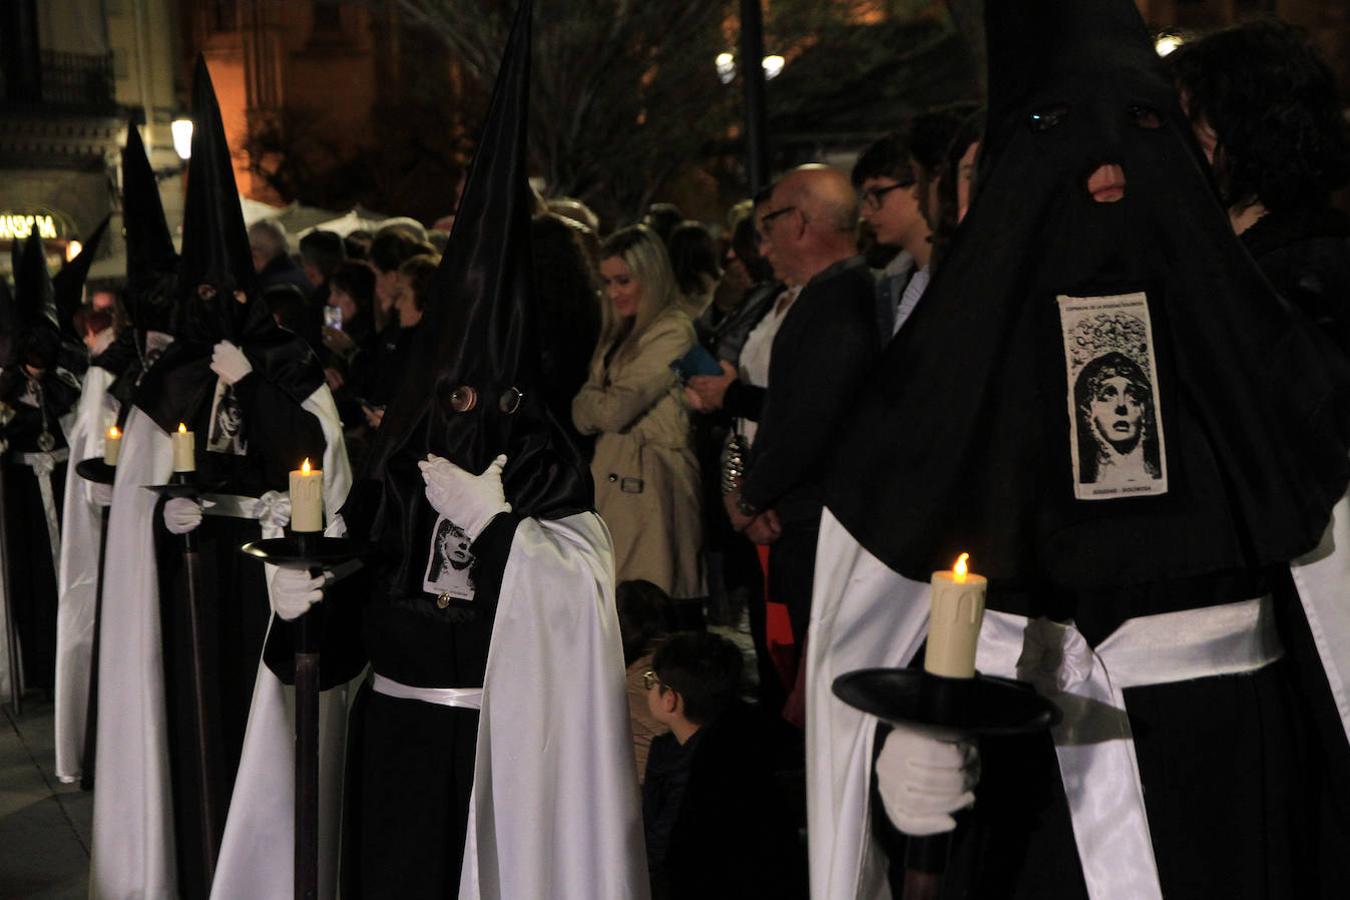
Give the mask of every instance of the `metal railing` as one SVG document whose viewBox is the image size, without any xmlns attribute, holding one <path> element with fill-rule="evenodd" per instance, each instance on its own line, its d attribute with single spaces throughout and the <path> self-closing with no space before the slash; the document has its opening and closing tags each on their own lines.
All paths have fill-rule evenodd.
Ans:
<svg viewBox="0 0 1350 900">
<path fill-rule="evenodd" d="M 112 54 L 89 55 L 42 50 L 41 54 L 42 66 L 41 94 L 44 103 L 66 107 L 99 110 L 112 109 L 115 105 Z"/>
<path fill-rule="evenodd" d="M 13 72 L 7 73 L 11 77 L 0 80 L 0 102 L 87 112 L 110 112 L 116 109 L 112 54 L 82 54 L 41 50 L 39 71 L 16 79 Z"/>
</svg>

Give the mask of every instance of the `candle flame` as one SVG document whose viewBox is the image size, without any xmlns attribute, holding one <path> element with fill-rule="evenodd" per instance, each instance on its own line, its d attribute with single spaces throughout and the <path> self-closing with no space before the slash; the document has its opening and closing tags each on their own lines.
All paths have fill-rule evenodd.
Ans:
<svg viewBox="0 0 1350 900">
<path fill-rule="evenodd" d="M 301 467 L 301 471 L 303 475 L 309 475 L 312 470 L 310 462 L 307 457 L 303 462 Z"/>
<path fill-rule="evenodd" d="M 969 557 L 969 553 L 961 553 L 953 567 L 954 580 L 959 583 L 965 581 L 967 576 L 968 570 L 967 561 Z"/>
<path fill-rule="evenodd" d="M 185 423 L 180 422 L 178 429 L 178 433 L 183 434 L 187 434 L 187 429 Z"/>
<path fill-rule="evenodd" d="M 108 429 L 107 438 L 115 440 L 121 438 L 121 431 L 114 425 Z"/>
</svg>

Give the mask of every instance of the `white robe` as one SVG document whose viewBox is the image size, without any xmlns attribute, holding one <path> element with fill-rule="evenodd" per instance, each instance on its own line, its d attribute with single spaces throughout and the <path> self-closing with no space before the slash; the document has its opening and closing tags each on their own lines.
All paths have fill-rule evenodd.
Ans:
<svg viewBox="0 0 1350 900">
<path fill-rule="evenodd" d="M 868 803 L 875 720 L 835 699 L 830 686 L 838 675 L 861 668 L 906 666 L 926 638 L 929 609 L 928 584 L 905 579 L 860 546 L 827 509 L 821 519 L 808 647 L 807 778 L 811 895 L 814 900 L 868 900 L 891 897 L 886 877 L 886 856 L 870 835 Z M 1338 503 L 1319 549 L 1291 565 L 1291 571 L 1320 654 L 1344 728 L 1350 739 L 1350 588 L 1350 497 Z"/>
<path fill-rule="evenodd" d="M 114 489 L 107 549 L 99 679 L 99 715 L 90 878 L 90 900 L 167 900 L 178 897 L 162 660 L 160 620 L 153 515 L 158 496 L 143 486 L 167 483 L 172 473 L 171 439 L 141 410 L 133 409 L 127 421 Z M 331 493 L 331 483 L 349 484 L 350 475 L 336 410 L 328 387 L 324 384 L 301 405 L 318 418 L 328 441 L 324 464 L 325 494 Z M 274 853 L 290 855 L 290 844 L 269 849 Z M 222 862 L 217 863 L 217 879 L 222 876 Z"/>
<path fill-rule="evenodd" d="M 102 530 L 101 508 L 91 502 L 92 485 L 76 473 L 76 466 L 85 459 L 102 457 L 106 431 L 116 420 L 118 403 L 107 390 L 115 377 L 105 369 L 92 365 L 86 372 L 73 424 L 67 435 L 70 451 L 63 504 L 61 553 L 58 568 L 58 603 L 54 714 L 56 773 L 61 782 L 78 782 L 82 770 L 98 575 L 98 551 Z"/>
</svg>

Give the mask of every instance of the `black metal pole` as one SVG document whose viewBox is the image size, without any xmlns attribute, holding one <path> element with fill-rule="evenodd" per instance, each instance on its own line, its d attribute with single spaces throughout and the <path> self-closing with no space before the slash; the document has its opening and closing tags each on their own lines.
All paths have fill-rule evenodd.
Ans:
<svg viewBox="0 0 1350 900">
<path fill-rule="evenodd" d="M 98 717 L 98 676 L 100 655 L 101 625 L 104 584 L 104 575 L 110 508 L 104 506 L 101 510 L 101 527 L 96 584 L 94 629 L 92 641 L 91 660 L 86 716 L 86 729 L 82 756 L 81 789 L 88 791 L 94 788 L 96 751 L 96 733 Z"/>
<path fill-rule="evenodd" d="M 201 799 L 200 815 L 204 876 L 206 885 L 212 884 L 218 854 L 218 811 L 220 806 L 215 787 L 213 758 L 206 691 L 207 679 L 205 668 L 205 642 L 202 607 L 201 562 L 195 531 L 183 533 L 183 552 L 194 699 L 194 720 L 197 755 L 196 765 Z M 174 483 L 190 484 L 194 481 L 192 473 L 174 473 Z"/>
<path fill-rule="evenodd" d="M 940 896 L 944 875 L 951 850 L 951 831 L 931 835 L 906 837 L 904 896 L 905 900 L 935 900 Z M 934 675 L 925 671 L 920 678 L 919 709 L 924 721 L 944 724 L 957 731 L 965 725 L 970 695 L 975 683 L 973 679 L 951 678 Z"/>
<path fill-rule="evenodd" d="M 318 837 L 319 763 L 318 752 L 320 677 L 320 645 L 322 604 L 316 604 L 296 620 L 295 645 L 295 796 L 294 897 L 298 900 L 318 900 Z M 310 538 L 319 536 L 295 532 L 300 556 L 309 556 Z"/>
<path fill-rule="evenodd" d="M 0 587 L 4 587 L 5 636 L 7 643 L 9 680 L 10 680 L 13 712 L 16 718 L 22 715 L 22 676 L 19 643 L 15 616 L 14 597 L 11 578 L 12 572 L 9 566 L 5 517 L 4 474 L 0 470 Z M 3 443 L 0 443 L 0 453 L 3 453 Z"/>
<path fill-rule="evenodd" d="M 762 61 L 764 56 L 761 0 L 740 0 L 740 42 L 739 65 L 744 94 L 746 158 L 747 173 L 752 194 L 757 193 L 769 183 L 769 159 L 766 106 L 766 87 Z"/>
</svg>

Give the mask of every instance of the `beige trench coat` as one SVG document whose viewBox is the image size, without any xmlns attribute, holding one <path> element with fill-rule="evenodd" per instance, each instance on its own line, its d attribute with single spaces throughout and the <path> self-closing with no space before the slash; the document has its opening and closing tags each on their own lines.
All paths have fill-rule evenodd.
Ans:
<svg viewBox="0 0 1350 900">
<path fill-rule="evenodd" d="M 589 379 L 572 403 L 573 422 L 582 434 L 598 434 L 592 468 L 596 489 L 596 508 L 612 533 L 617 581 L 640 579 L 651 581 L 676 599 L 703 597 L 706 593 L 702 568 L 701 495 L 698 464 L 692 448 L 689 416 L 680 383 L 670 364 L 690 350 L 696 338 L 690 319 L 673 307 L 658 315 L 632 345 L 619 350 L 606 370 L 604 347 L 593 357 Z"/>
</svg>

